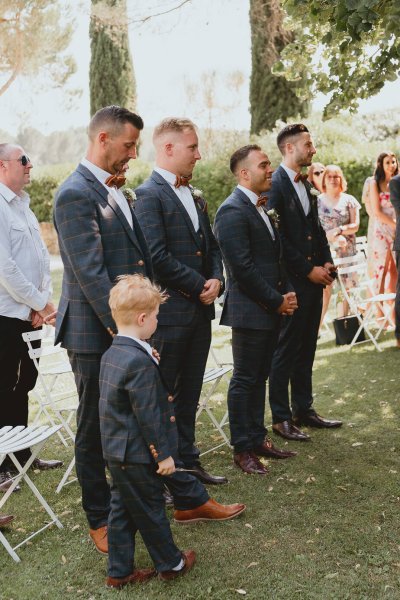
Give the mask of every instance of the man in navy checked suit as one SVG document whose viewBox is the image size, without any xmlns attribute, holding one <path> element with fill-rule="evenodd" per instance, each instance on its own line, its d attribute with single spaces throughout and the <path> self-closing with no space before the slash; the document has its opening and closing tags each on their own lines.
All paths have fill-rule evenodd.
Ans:
<svg viewBox="0 0 400 600">
<path fill-rule="evenodd" d="M 198 147 L 198 139 L 195 126 L 189 119 L 166 118 L 154 129 L 153 139 L 156 150 L 156 166 L 150 177 L 136 190 L 137 198 L 135 212 L 144 232 L 149 245 L 156 279 L 162 287 L 167 289 L 170 299 L 160 310 L 159 323 L 154 339 L 154 344 L 161 356 L 160 367 L 169 387 L 173 391 L 179 438 L 179 454 L 186 467 L 191 469 L 202 482 L 208 484 L 225 483 L 227 478 L 212 476 L 201 467 L 199 460 L 199 452 L 195 444 L 195 419 L 211 338 L 211 321 L 215 316 L 213 303 L 223 290 L 224 284 L 221 254 L 211 229 L 204 199 L 198 198 L 189 184 L 196 162 L 201 158 Z"/>
<path fill-rule="evenodd" d="M 56 343 L 61 342 L 68 352 L 79 395 L 75 449 L 77 474 L 82 490 L 82 502 L 90 527 L 90 534 L 98 550 L 107 553 L 107 521 L 110 508 L 110 492 L 106 477 L 101 445 L 98 410 L 99 394 L 99 375 L 101 356 L 110 345 L 116 328 L 108 303 L 109 292 L 118 276 L 127 273 L 138 273 L 152 277 L 151 259 L 146 242 L 131 206 L 117 186 L 123 184 L 129 160 L 136 158 L 136 148 L 143 121 L 139 116 L 121 107 L 111 106 L 97 111 L 89 125 L 89 143 L 87 155 L 59 189 L 55 198 L 54 216 L 64 268 L 61 297 L 56 323 Z"/>
<path fill-rule="evenodd" d="M 305 125 L 298 123 L 287 126 L 279 132 L 276 143 L 283 156 L 282 163 L 273 175 L 271 189 L 268 195 L 268 208 L 277 210 L 280 221 L 279 231 L 290 281 L 297 295 L 299 309 L 290 317 L 286 317 L 280 336 L 278 346 L 273 358 L 269 382 L 269 398 L 273 419 L 273 431 L 286 439 L 306 442 L 310 437 L 298 427 L 304 425 L 320 428 L 341 427 L 341 421 L 324 419 L 313 409 L 312 384 L 312 372 L 322 307 L 322 287 L 332 284 L 335 270 L 326 236 L 319 220 L 316 202 L 306 175 L 301 175 L 301 168 L 309 166 L 316 151 L 310 133 Z M 289 381 L 291 389 L 291 408 L 289 402 Z"/>
<path fill-rule="evenodd" d="M 258 457 L 289 458 L 297 453 L 278 450 L 268 437 L 264 422 L 266 387 L 273 353 L 276 347 L 282 314 L 291 315 L 297 307 L 296 294 L 287 290 L 286 274 L 283 266 L 281 245 L 276 227 L 265 210 L 266 197 L 260 195 L 269 190 L 271 185 L 272 170 L 269 158 L 258 145 L 247 145 L 235 151 L 230 160 L 230 168 L 238 181 L 238 186 L 219 208 L 216 216 L 214 230 L 222 252 L 227 274 L 227 289 L 220 324 L 232 326 L 232 344 L 234 368 L 228 391 L 228 403 L 231 443 L 234 449 L 234 463 L 246 473 L 264 475 L 269 471 Z"/>
<path fill-rule="evenodd" d="M 178 436 L 173 407 L 173 399 L 165 386 L 157 362 L 147 341 L 155 331 L 160 303 L 165 302 L 166 294 L 148 280 L 138 275 L 128 275 L 121 278 L 110 294 L 110 307 L 118 328 L 118 334 L 109 350 L 103 355 L 100 376 L 100 422 L 103 452 L 113 479 L 111 490 L 111 511 L 109 517 L 109 574 L 106 584 L 110 587 L 120 588 L 127 584 L 145 580 L 155 574 L 152 570 L 133 570 L 135 535 L 139 530 L 161 580 L 170 580 L 188 571 L 194 563 L 195 555 L 193 551 L 181 552 L 174 543 L 166 514 L 163 493 L 165 481 L 173 492 L 175 508 L 174 517 L 177 522 L 195 522 L 201 520 L 224 520 L 236 517 L 246 508 L 243 504 L 224 506 L 209 498 L 203 484 L 189 473 L 175 471 L 175 465 L 181 466 L 177 456 Z"/>
</svg>

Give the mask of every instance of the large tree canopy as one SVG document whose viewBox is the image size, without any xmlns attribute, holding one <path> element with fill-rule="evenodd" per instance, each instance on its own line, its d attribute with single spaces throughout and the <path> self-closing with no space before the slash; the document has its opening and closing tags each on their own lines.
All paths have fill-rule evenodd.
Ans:
<svg viewBox="0 0 400 600">
<path fill-rule="evenodd" d="M 92 0 L 92 7 L 90 27 L 91 49 L 90 78 L 90 111 L 92 116 L 99 109 L 108 105 L 117 104 L 133 110 L 136 103 L 136 89 L 133 65 L 130 52 L 128 34 L 128 26 L 126 0 Z"/>
<path fill-rule="evenodd" d="M 34 77 L 43 76 L 54 85 L 61 87 L 75 70 L 75 63 L 72 57 L 64 54 L 71 40 L 72 28 L 71 19 L 67 18 L 66 12 L 58 0 L 0 0 L 0 95 L 4 94 L 15 80 L 20 76 Z"/>
<path fill-rule="evenodd" d="M 281 60 L 274 65 L 273 71 L 277 74 L 284 74 L 286 78 L 297 82 L 296 90 L 302 99 L 310 99 L 318 92 L 329 94 L 330 99 L 324 111 L 325 118 L 331 116 L 344 107 L 353 112 L 358 108 L 358 100 L 368 98 L 380 91 L 386 81 L 397 80 L 400 63 L 400 0 L 283 0 L 282 4 L 289 16 L 287 26 L 296 27 L 296 40 L 284 48 L 281 54 Z M 308 67 L 308 76 L 302 77 L 304 67 Z M 303 30 L 299 35 L 299 24 Z"/>
</svg>

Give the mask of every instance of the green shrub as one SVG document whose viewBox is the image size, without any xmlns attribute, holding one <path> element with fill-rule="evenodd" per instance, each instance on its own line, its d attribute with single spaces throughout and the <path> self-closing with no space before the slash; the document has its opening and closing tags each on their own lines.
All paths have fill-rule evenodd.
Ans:
<svg viewBox="0 0 400 600">
<path fill-rule="evenodd" d="M 53 203 L 56 190 L 58 186 L 58 181 L 54 178 L 50 176 L 45 176 L 35 179 L 25 188 L 30 197 L 30 207 L 33 211 L 40 222 L 48 222 L 52 221 Z"/>
</svg>

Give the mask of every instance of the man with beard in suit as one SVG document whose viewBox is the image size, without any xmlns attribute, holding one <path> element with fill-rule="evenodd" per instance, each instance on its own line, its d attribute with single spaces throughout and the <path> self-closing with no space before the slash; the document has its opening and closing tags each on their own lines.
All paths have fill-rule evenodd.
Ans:
<svg viewBox="0 0 400 600">
<path fill-rule="evenodd" d="M 283 459 L 295 456 L 295 452 L 279 450 L 268 437 L 264 422 L 266 385 L 273 353 L 277 344 L 282 314 L 292 315 L 297 307 L 296 294 L 287 290 L 286 275 L 282 259 L 282 249 L 276 225 L 265 210 L 266 198 L 262 194 L 270 189 L 273 170 L 268 157 L 258 145 L 247 145 L 234 152 L 230 160 L 230 169 L 237 179 L 238 185 L 218 210 L 215 221 L 215 235 L 220 245 L 227 274 L 227 289 L 220 324 L 232 326 L 232 345 L 234 368 L 228 391 L 228 403 L 231 443 L 234 449 L 234 463 L 246 473 L 264 475 L 269 471 L 258 457 Z"/>
<path fill-rule="evenodd" d="M 168 292 L 169 300 L 160 310 L 158 327 L 153 340 L 161 356 L 160 367 L 169 389 L 173 390 L 175 411 L 179 437 L 179 456 L 186 467 L 205 484 L 219 484 L 227 482 L 226 478 L 211 475 L 200 465 L 198 449 L 195 445 L 195 417 L 201 391 L 204 373 L 211 340 L 211 321 L 214 317 L 214 301 L 222 293 L 224 285 L 221 254 L 211 229 L 204 199 L 195 194 L 195 190 L 189 184 L 196 162 L 201 158 L 198 147 L 198 138 L 195 125 L 188 119 L 166 118 L 154 129 L 153 140 L 156 151 L 156 166 L 150 177 L 136 190 L 137 198 L 135 212 L 144 232 L 150 248 L 156 281 Z"/>
<path fill-rule="evenodd" d="M 273 358 L 269 381 L 269 398 L 272 414 L 274 432 L 287 440 L 306 441 L 311 438 L 300 429 L 301 425 L 320 428 L 336 428 L 342 425 L 341 421 L 326 419 L 317 414 L 313 407 L 312 386 L 312 371 L 315 354 L 322 307 L 322 294 L 324 286 L 332 284 L 335 270 L 326 236 L 318 217 L 316 198 L 307 179 L 307 174 L 302 174 L 301 169 L 311 164 L 313 156 L 316 152 L 312 138 L 306 126 L 302 124 L 291 124 L 281 130 L 277 137 L 277 145 L 283 157 L 282 163 L 272 176 L 272 186 L 268 196 L 268 209 L 275 209 L 279 216 L 280 226 L 279 230 L 290 281 L 297 295 L 298 309 L 291 317 L 286 317 L 280 334 L 278 346 Z M 289 381 L 291 388 L 291 408 L 289 402 Z"/>
</svg>

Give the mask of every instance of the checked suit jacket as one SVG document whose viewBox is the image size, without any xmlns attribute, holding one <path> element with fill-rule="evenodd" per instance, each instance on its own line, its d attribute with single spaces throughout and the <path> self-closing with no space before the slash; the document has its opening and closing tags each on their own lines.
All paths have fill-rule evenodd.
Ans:
<svg viewBox="0 0 400 600">
<path fill-rule="evenodd" d="M 176 459 L 177 453 L 177 435 L 172 399 L 165 386 L 158 366 L 143 347 L 134 340 L 123 336 L 115 336 L 112 344 L 102 357 L 100 373 L 100 397 L 99 410 L 103 455 L 106 461 L 126 463 L 142 463 L 147 464 L 161 461 L 171 456 Z"/>
<path fill-rule="evenodd" d="M 104 187 L 86 167 L 80 164 L 61 186 L 57 192 L 54 208 L 54 222 L 59 238 L 60 251 L 64 266 L 64 272 L 61 297 L 56 322 L 56 343 L 61 342 L 62 346 L 75 353 L 91 353 L 102 354 L 110 345 L 112 340 L 108 328 L 115 332 L 116 328 L 108 303 L 109 293 L 119 275 L 139 273 L 152 278 L 153 274 L 150 255 L 145 239 L 133 211 L 132 210 L 133 230 L 115 200 Z"/>
<path fill-rule="evenodd" d="M 310 282 L 307 277 L 314 266 L 322 266 L 327 262 L 333 262 L 325 232 L 319 220 L 316 198 L 310 192 L 311 186 L 306 180 L 304 184 L 308 193 L 311 214 L 306 216 L 296 191 L 286 171 L 280 165 L 272 177 L 272 186 L 268 194 L 268 209 L 274 208 L 279 215 L 280 222 L 279 231 L 283 247 L 283 252 L 290 279 L 296 291 L 300 291 L 317 285 Z"/>
<path fill-rule="evenodd" d="M 137 197 L 135 204 L 135 213 L 144 232 L 151 254 L 155 278 L 162 287 L 167 289 L 169 300 L 161 306 L 158 318 L 159 324 L 169 326 L 180 325 L 184 326 L 191 322 L 196 310 L 202 310 L 206 318 L 213 319 L 215 315 L 214 306 L 204 306 L 198 299 L 206 280 L 213 278 L 223 281 L 223 270 L 221 254 L 211 228 L 207 213 L 195 202 L 199 218 L 200 231 L 196 232 L 186 210 L 168 182 L 154 170 L 149 178 L 135 190 Z"/>
<path fill-rule="evenodd" d="M 261 215 L 245 193 L 236 187 L 232 194 L 222 203 L 217 212 L 214 225 L 214 231 L 222 252 L 227 275 L 227 287 L 220 324 L 241 328 L 267 330 L 276 328 L 280 318 L 276 311 L 283 301 L 282 295 L 287 292 L 286 277 L 282 254 L 282 247 L 277 230 L 270 218 L 275 237 L 274 241 Z"/>
</svg>

